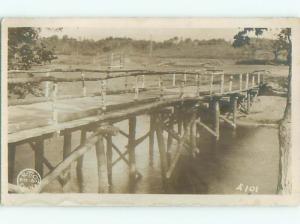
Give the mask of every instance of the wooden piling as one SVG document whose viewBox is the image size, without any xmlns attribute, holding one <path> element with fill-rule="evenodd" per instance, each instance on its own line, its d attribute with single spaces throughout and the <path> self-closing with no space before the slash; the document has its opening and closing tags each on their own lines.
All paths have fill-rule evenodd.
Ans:
<svg viewBox="0 0 300 224">
<path fill-rule="evenodd" d="M 181 135 L 182 133 L 183 122 L 182 117 L 181 111 L 182 111 L 180 107 L 177 107 L 176 110 L 177 128 L 178 134 Z"/>
<path fill-rule="evenodd" d="M 106 152 L 107 162 L 107 173 L 108 183 L 111 188 L 112 184 L 112 136 L 110 135 L 108 135 L 106 139 L 107 143 L 106 141 L 107 145 L 106 143 L 107 148 Z"/>
<path fill-rule="evenodd" d="M 98 175 L 98 193 L 104 193 L 106 190 L 108 186 L 106 175 L 107 169 L 106 159 L 104 143 L 103 139 L 103 135 L 99 135 L 98 138 L 98 139 L 95 145 L 97 159 Z"/>
<path fill-rule="evenodd" d="M 82 171 L 83 163 L 84 155 L 82 155 L 77 161 L 76 169 L 77 177 L 79 188 L 79 192 L 82 193 L 83 191 L 83 180 L 84 182 L 83 175 L 83 169 Z M 83 146 L 86 142 L 86 134 L 87 134 L 86 130 L 81 130 L 80 145 Z"/>
<path fill-rule="evenodd" d="M 153 159 L 154 145 L 154 141 L 155 125 L 155 118 L 154 116 L 156 115 L 150 114 L 150 120 L 149 141 L 149 165 L 152 166 L 153 164 Z"/>
<path fill-rule="evenodd" d="M 64 134 L 63 151 L 63 160 L 66 159 L 71 152 L 71 151 L 72 133 L 69 131 L 65 131 Z M 63 176 L 64 181 L 63 188 L 67 188 L 67 184 L 69 183 L 71 175 L 70 174 L 70 167 L 64 171 L 62 176 Z M 66 191 L 66 189 L 63 190 Z"/>
<path fill-rule="evenodd" d="M 135 150 L 135 144 L 136 126 L 136 118 L 137 117 L 133 116 L 129 118 L 129 132 L 128 143 L 129 161 L 129 177 L 131 182 L 136 180 L 136 175 L 137 175 L 136 171 L 136 167 Z"/>
<path fill-rule="evenodd" d="M 16 146 L 15 144 L 8 144 L 8 181 L 9 183 L 13 183 L 14 179 L 15 165 Z"/>
<path fill-rule="evenodd" d="M 82 81 L 82 93 L 83 97 L 86 97 L 86 93 L 85 78 L 85 74 L 83 73 L 81 73 Z"/>
<path fill-rule="evenodd" d="M 158 115 L 159 119 L 157 119 L 156 126 L 156 133 L 158 145 L 160 157 L 161 169 L 161 173 L 163 185 L 166 187 L 167 182 L 166 181 L 166 173 L 168 168 L 167 164 L 167 157 L 165 144 L 164 142 L 163 131 L 161 115 Z"/>
<path fill-rule="evenodd" d="M 43 165 L 44 149 L 44 141 L 41 137 L 36 141 L 35 146 L 35 152 L 34 150 L 35 156 L 35 169 L 40 175 L 42 179 L 44 174 L 43 169 Z"/>
<path fill-rule="evenodd" d="M 220 125 L 219 127 L 220 121 L 220 110 L 219 101 L 218 99 L 214 99 L 213 104 L 214 102 L 214 118 L 213 122 L 214 130 L 216 134 L 216 140 L 219 140 L 219 133 Z"/>
</svg>

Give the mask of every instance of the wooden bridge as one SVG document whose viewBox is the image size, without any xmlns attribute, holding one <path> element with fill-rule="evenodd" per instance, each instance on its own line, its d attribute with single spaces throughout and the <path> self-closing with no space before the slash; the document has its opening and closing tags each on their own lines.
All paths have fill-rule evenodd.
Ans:
<svg viewBox="0 0 300 224">
<path fill-rule="evenodd" d="M 217 141 L 220 135 L 219 126 L 221 121 L 235 129 L 237 113 L 249 113 L 253 100 L 259 93 L 260 88 L 264 82 L 265 71 L 257 71 L 241 74 L 226 74 L 221 70 L 208 69 L 196 71 L 159 71 L 137 70 L 72 70 L 64 71 L 60 70 L 31 72 L 27 71 L 10 71 L 8 81 L 9 89 L 19 85 L 33 84 L 43 86 L 44 96 L 27 99 L 8 99 L 8 162 L 9 192 L 20 193 L 20 189 L 15 184 L 15 156 L 19 145 L 28 143 L 34 152 L 35 169 L 41 175 L 42 179 L 38 192 L 42 192 L 45 187 L 54 180 L 58 180 L 63 187 L 70 179 L 70 167 L 72 163 L 77 162 L 76 168 L 79 187 L 82 191 L 83 171 L 82 173 L 83 157 L 86 152 L 95 146 L 98 170 L 99 192 L 103 192 L 105 187 L 112 186 L 113 166 L 121 160 L 128 165 L 130 181 L 134 183 L 142 176 L 136 168 L 135 149 L 144 141 L 148 139 L 149 143 L 148 155 L 150 166 L 153 161 L 154 140 L 156 135 L 160 158 L 162 182 L 166 186 L 173 173 L 181 154 L 186 150 L 194 155 L 199 152 L 197 144 L 200 129 L 207 131 Z M 44 155 L 44 140 L 60 136 L 64 139 L 63 150 L 63 159 L 60 163 L 53 165 Z M 143 136 L 136 138 L 137 115 L 149 115 L 150 128 Z M 77 95 L 59 95 L 59 83 L 78 83 L 82 84 Z M 125 136 L 129 140 L 124 152 L 112 138 L 118 134 Z M 81 132 L 80 144 L 72 150 L 72 135 L 76 130 Z M 88 94 L 89 84 L 97 82 L 99 91 Z M 124 120 L 128 120 L 128 130 L 122 130 L 118 128 L 117 123 Z M 18 77 L 19 73 L 31 74 L 32 77 Z M 69 77 L 67 73 L 77 74 L 79 77 Z M 117 89 L 109 86 L 113 82 L 118 85 Z M 97 77 L 90 77 L 88 73 L 97 73 Z M 118 158 L 113 162 L 113 153 L 117 154 Z M 51 171 L 44 173 L 44 165 Z M 210 119 L 201 117 L 204 112 Z M 64 74 L 60 77 L 52 74 Z M 165 143 L 164 133 L 167 137 Z"/>
</svg>

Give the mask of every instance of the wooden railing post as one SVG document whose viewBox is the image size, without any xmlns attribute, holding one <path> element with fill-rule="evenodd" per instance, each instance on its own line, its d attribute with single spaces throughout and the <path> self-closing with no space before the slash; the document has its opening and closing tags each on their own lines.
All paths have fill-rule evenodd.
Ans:
<svg viewBox="0 0 300 224">
<path fill-rule="evenodd" d="M 233 91 L 232 90 L 233 78 L 232 74 L 230 77 L 229 84 L 229 92 Z"/>
<path fill-rule="evenodd" d="M 239 90 L 242 91 L 243 87 L 243 75 L 241 72 L 239 75 Z"/>
<path fill-rule="evenodd" d="M 252 74 L 252 87 L 256 86 L 255 85 L 255 76 L 256 75 Z"/>
<path fill-rule="evenodd" d="M 184 96 L 184 82 L 185 81 L 181 80 L 180 87 L 180 98 L 183 98 Z"/>
<path fill-rule="evenodd" d="M 176 73 L 173 74 L 172 86 L 175 87 L 176 85 Z"/>
<path fill-rule="evenodd" d="M 142 81 L 141 88 L 144 89 L 145 87 L 145 75 L 142 75 Z"/>
<path fill-rule="evenodd" d="M 257 75 L 257 84 L 260 85 L 260 80 L 261 82 L 260 77 L 260 72 L 258 72 Z"/>
<path fill-rule="evenodd" d="M 200 74 L 195 75 L 197 76 L 197 80 L 196 84 L 197 82 L 197 86 L 196 95 L 199 96 L 200 96 L 200 90 L 201 82 L 201 78 Z"/>
<path fill-rule="evenodd" d="M 187 75 L 185 70 L 184 75 L 184 85 L 186 85 L 187 81 Z"/>
<path fill-rule="evenodd" d="M 57 102 L 57 93 L 58 85 L 55 81 L 53 84 L 52 99 L 52 119 L 54 124 L 57 124 L 58 122 L 58 117 L 57 104 L 56 100 Z"/>
<path fill-rule="evenodd" d="M 127 71 L 125 74 L 125 78 L 124 83 L 125 90 L 127 90 L 128 86 L 128 77 L 127 73 L 128 75 Z"/>
<path fill-rule="evenodd" d="M 213 85 L 214 79 L 214 75 L 215 74 L 211 73 L 210 80 L 210 95 L 214 94 L 213 93 Z"/>
<path fill-rule="evenodd" d="M 83 97 L 86 97 L 86 90 L 85 81 L 85 77 L 84 73 L 81 73 L 82 81 L 82 93 Z"/>
<path fill-rule="evenodd" d="M 220 89 L 220 93 L 223 94 L 224 92 L 224 74 L 221 74 L 221 78 Z"/>
<path fill-rule="evenodd" d="M 107 89 L 106 84 L 106 80 L 104 79 L 102 80 L 101 81 L 101 90 L 100 88 L 101 96 L 101 108 L 103 114 L 106 110 L 106 87 Z"/>
<path fill-rule="evenodd" d="M 138 77 L 139 76 L 135 76 L 135 91 L 134 100 L 138 100 L 139 94 L 138 78 Z"/>
<path fill-rule="evenodd" d="M 47 81 L 45 83 L 45 97 L 48 98 L 49 96 L 49 89 L 50 83 L 51 82 Z M 46 77 L 50 77 L 50 73 L 48 72 L 47 71 Z"/>
<path fill-rule="evenodd" d="M 245 89 L 248 90 L 249 86 L 249 73 L 246 73 L 246 80 Z"/>
<path fill-rule="evenodd" d="M 159 76 L 160 84 L 160 99 L 163 99 L 164 93 L 164 86 L 162 78 L 162 76 Z"/>
<path fill-rule="evenodd" d="M 251 105 L 251 95 L 250 91 L 247 91 L 247 113 L 250 113 Z"/>
</svg>

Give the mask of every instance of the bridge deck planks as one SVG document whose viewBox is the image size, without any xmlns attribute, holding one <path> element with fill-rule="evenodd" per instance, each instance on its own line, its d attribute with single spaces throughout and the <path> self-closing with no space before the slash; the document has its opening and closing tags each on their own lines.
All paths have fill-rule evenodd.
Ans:
<svg viewBox="0 0 300 224">
<path fill-rule="evenodd" d="M 16 142 L 44 134 L 48 134 L 68 128 L 72 128 L 107 119 L 113 119 L 131 113 L 138 113 L 141 111 L 147 110 L 160 105 L 177 102 L 181 100 L 179 97 L 180 88 L 170 88 L 164 90 L 164 95 L 162 100 L 159 100 L 160 92 L 159 90 L 151 90 L 140 92 L 138 101 L 134 101 L 134 93 L 128 93 L 120 95 L 106 95 L 107 108 L 108 108 L 104 115 L 101 116 L 97 115 L 98 111 L 101 106 L 100 100 L 100 96 L 60 100 L 57 101 L 57 107 L 59 116 L 59 123 L 55 125 L 51 122 L 52 116 L 52 106 L 51 102 L 45 102 L 26 105 L 12 106 L 8 107 L 8 142 Z M 191 98 L 195 97 L 196 90 L 197 86 L 188 86 L 184 88 L 184 98 Z M 208 86 L 201 86 L 201 92 L 208 92 Z M 217 86 L 215 90 L 217 92 Z"/>
</svg>

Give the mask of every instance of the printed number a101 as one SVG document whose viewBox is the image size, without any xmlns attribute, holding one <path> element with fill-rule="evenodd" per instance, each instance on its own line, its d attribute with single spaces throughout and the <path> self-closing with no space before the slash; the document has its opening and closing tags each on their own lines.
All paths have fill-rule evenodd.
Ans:
<svg viewBox="0 0 300 224">
<path fill-rule="evenodd" d="M 237 190 L 241 192 L 250 193 L 258 193 L 258 186 L 253 186 L 245 185 L 241 183 L 236 187 L 236 191 Z"/>
</svg>

